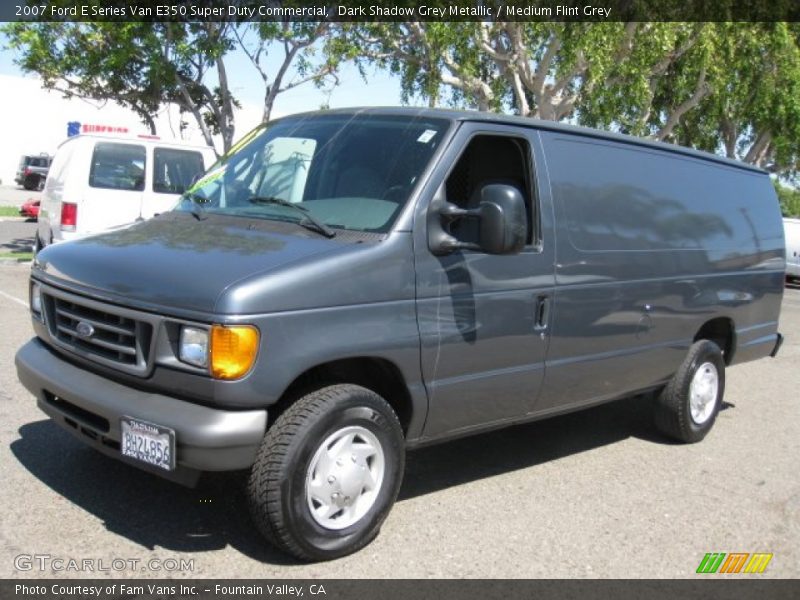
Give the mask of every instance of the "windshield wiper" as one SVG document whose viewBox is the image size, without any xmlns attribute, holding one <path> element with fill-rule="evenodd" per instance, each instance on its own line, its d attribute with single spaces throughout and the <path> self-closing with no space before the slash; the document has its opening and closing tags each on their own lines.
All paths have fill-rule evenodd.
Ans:
<svg viewBox="0 0 800 600">
<path fill-rule="evenodd" d="M 191 213 L 197 220 L 204 220 L 208 218 L 208 215 L 203 207 L 208 201 L 206 198 L 197 194 L 187 192 L 181 197 L 181 202 L 189 201 L 192 204 Z"/>
<path fill-rule="evenodd" d="M 288 207 L 300 212 L 302 217 L 298 222 L 298 224 L 308 229 L 321 234 L 328 238 L 332 238 L 336 236 L 336 232 L 331 229 L 312 215 L 307 208 L 278 197 L 268 196 L 255 196 L 248 199 L 251 204 L 266 205 L 276 205 Z"/>
</svg>

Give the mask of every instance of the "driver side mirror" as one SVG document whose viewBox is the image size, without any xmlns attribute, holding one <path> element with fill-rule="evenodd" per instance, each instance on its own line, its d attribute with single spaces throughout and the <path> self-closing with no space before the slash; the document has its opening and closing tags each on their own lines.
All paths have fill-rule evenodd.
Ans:
<svg viewBox="0 0 800 600">
<path fill-rule="evenodd" d="M 431 203 L 428 215 L 428 235 L 429 247 L 434 255 L 445 255 L 460 249 L 475 250 L 494 255 L 515 254 L 521 252 L 525 245 L 527 230 L 527 216 L 524 199 L 520 191 L 514 186 L 502 184 L 487 184 L 478 191 L 480 201 L 476 209 L 463 209 L 454 204 L 447 202 L 445 198 L 444 186 L 439 190 Z M 446 230 L 446 225 L 461 218 L 479 219 L 479 239 L 477 243 L 460 241 Z"/>
</svg>

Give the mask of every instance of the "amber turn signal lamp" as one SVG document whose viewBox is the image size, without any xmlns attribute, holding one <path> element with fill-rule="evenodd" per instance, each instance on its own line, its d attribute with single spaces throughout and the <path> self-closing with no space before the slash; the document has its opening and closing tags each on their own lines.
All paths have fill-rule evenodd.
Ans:
<svg viewBox="0 0 800 600">
<path fill-rule="evenodd" d="M 235 325 L 229 326 L 213 325 L 211 331 L 210 358 L 211 373 L 214 378 L 228 380 L 241 378 L 248 373 L 255 361 L 259 343 L 259 331 L 251 325 Z"/>
</svg>

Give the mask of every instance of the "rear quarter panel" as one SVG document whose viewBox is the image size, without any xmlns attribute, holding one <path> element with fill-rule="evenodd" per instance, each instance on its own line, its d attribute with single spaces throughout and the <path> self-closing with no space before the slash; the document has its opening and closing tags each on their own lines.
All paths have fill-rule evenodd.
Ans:
<svg viewBox="0 0 800 600">
<path fill-rule="evenodd" d="M 63 143 L 58 150 L 52 162 L 41 201 L 38 228 L 39 238 L 46 244 L 53 238 L 57 241 L 61 239 L 60 227 L 61 207 L 62 202 L 67 201 L 79 202 L 78 191 L 75 180 L 77 171 L 81 170 L 82 158 L 85 153 L 86 139 L 76 138 Z"/>
</svg>

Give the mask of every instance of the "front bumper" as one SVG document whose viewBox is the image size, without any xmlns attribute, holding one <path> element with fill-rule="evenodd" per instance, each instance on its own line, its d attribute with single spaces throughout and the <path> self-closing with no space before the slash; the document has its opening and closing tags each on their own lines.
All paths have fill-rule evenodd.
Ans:
<svg viewBox="0 0 800 600">
<path fill-rule="evenodd" d="M 38 406 L 58 424 L 103 453 L 143 469 L 191 486 L 201 471 L 228 471 L 248 468 L 253 464 L 257 450 L 266 431 L 267 410 L 228 411 L 203 406 L 165 395 L 143 391 L 114 382 L 65 361 L 52 351 L 39 338 L 34 338 L 18 350 L 15 359 L 18 376 L 25 387 L 36 396 Z M 121 436 L 120 419 L 123 415 L 171 428 L 176 433 L 176 471 L 169 472 L 123 457 L 119 450 Z"/>
</svg>

